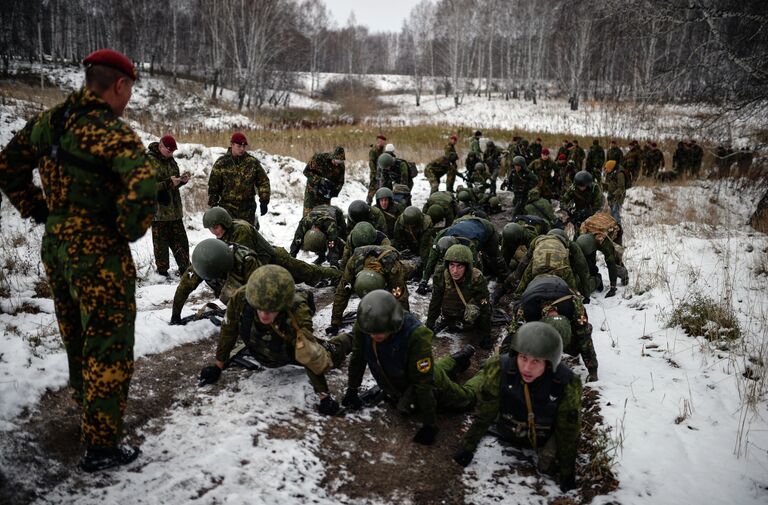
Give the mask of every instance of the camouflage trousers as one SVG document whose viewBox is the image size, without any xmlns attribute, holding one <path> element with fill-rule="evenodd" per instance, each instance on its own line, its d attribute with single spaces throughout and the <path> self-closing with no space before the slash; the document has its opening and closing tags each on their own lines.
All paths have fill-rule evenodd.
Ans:
<svg viewBox="0 0 768 505">
<path fill-rule="evenodd" d="M 179 273 L 184 272 L 190 264 L 189 243 L 182 220 L 172 220 L 170 221 L 153 221 L 151 228 L 156 268 L 158 272 L 163 274 L 167 273 L 170 267 L 169 258 L 169 248 L 178 266 Z"/>
<path fill-rule="evenodd" d="M 329 281 L 326 285 L 336 285 L 341 277 L 341 271 L 333 268 L 319 266 L 302 261 L 291 257 L 287 250 L 281 247 L 274 247 L 275 253 L 274 264 L 281 266 L 290 272 L 296 283 L 304 283 L 310 286 L 315 286 L 322 281 Z"/>
<path fill-rule="evenodd" d="M 303 208 L 303 218 L 315 207 L 321 205 L 330 205 L 331 198 L 325 198 L 316 194 L 313 189 L 313 188 L 308 185 L 305 190 Z"/>
<path fill-rule="evenodd" d="M 260 226 L 256 212 L 255 202 L 251 205 L 244 206 L 235 204 L 231 204 L 227 202 L 221 201 L 217 204 L 226 210 L 233 219 L 240 219 L 254 225 L 257 230 L 259 230 Z"/>
<path fill-rule="evenodd" d="M 591 325 L 588 333 L 584 335 L 577 335 L 572 339 L 570 344 L 563 350 L 564 353 L 573 356 L 580 355 L 585 366 L 590 373 L 597 373 L 598 366 L 598 362 L 591 334 Z"/>
<path fill-rule="evenodd" d="M 433 386 L 435 397 L 438 407 L 453 410 L 467 410 L 474 406 L 484 377 L 479 374 L 469 380 L 463 386 L 453 380 L 454 371 L 456 364 L 456 360 L 449 355 L 436 361 L 433 370 Z M 410 387 L 398 401 L 398 410 L 411 414 L 415 413 L 415 402 L 411 393 Z"/>
<path fill-rule="evenodd" d="M 47 232 L 43 238 L 41 255 L 52 291 L 59 330 L 67 353 L 69 369 L 69 384 L 74 389 L 73 398 L 82 404 L 81 434 L 83 443 L 88 447 L 112 447 L 120 441 L 122 433 L 122 419 L 125 408 L 134 365 L 133 354 L 136 308 L 134 295 L 136 274 L 128 243 L 111 240 L 93 240 L 103 235 L 80 236 L 71 241 L 64 241 Z"/>
<path fill-rule="evenodd" d="M 450 192 L 454 192 L 454 186 L 456 177 L 457 169 L 454 165 L 445 166 L 432 164 L 430 162 L 425 169 L 425 174 L 430 184 L 430 195 L 438 191 L 440 179 L 443 175 L 446 175 L 446 190 Z"/>
</svg>

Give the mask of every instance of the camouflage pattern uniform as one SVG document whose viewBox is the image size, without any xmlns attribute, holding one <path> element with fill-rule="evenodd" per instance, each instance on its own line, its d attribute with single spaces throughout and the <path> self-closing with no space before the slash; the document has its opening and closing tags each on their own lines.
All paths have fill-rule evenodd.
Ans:
<svg viewBox="0 0 768 505">
<path fill-rule="evenodd" d="M 568 154 L 568 161 L 574 161 L 575 166 L 577 171 L 582 170 L 584 161 L 586 156 L 586 153 L 583 148 L 581 148 L 575 140 L 573 145 Z"/>
<path fill-rule="evenodd" d="M 540 141 L 540 139 L 536 139 L 535 141 L 531 143 L 529 147 L 529 151 L 531 156 L 531 161 L 535 160 L 540 159 L 543 147 Z"/>
<path fill-rule="evenodd" d="M 183 183 L 174 188 L 170 176 L 180 177 L 180 173 L 176 160 L 172 157 L 166 158 L 161 155 L 158 142 L 153 142 L 148 146 L 147 156 L 156 172 L 158 200 L 157 210 L 152 222 L 152 238 L 157 272 L 166 275 L 170 266 L 168 253 L 169 247 L 178 266 L 179 272 L 186 270 L 190 261 L 188 240 L 183 222 L 183 209 L 179 189 Z"/>
<path fill-rule="evenodd" d="M 587 302 L 593 290 L 590 279 L 590 274 L 588 262 L 580 246 L 574 241 L 569 241 L 568 249 L 570 265 L 575 278 L 578 290 Z"/>
<path fill-rule="evenodd" d="M 528 201 L 524 208 L 524 214 L 538 216 L 546 220 L 550 225 L 555 222 L 556 217 L 550 201 L 541 197 L 538 188 L 532 188 L 528 194 Z"/>
<path fill-rule="evenodd" d="M 571 220 L 577 228 L 583 220 L 602 209 L 604 202 L 604 196 L 601 187 L 597 182 L 593 182 L 591 186 L 584 191 L 580 191 L 575 184 L 571 184 L 567 191 L 561 196 L 561 208 L 564 208 L 573 203 L 574 209 Z"/>
<path fill-rule="evenodd" d="M 156 182 L 152 166 L 145 156 L 143 144 L 137 134 L 113 113 L 109 105 L 88 89 L 83 88 L 68 96 L 65 102 L 37 115 L 18 132 L 0 154 L 0 187 L 23 216 L 45 223 L 41 255 L 51 288 L 60 332 L 68 357 L 70 386 L 74 389 L 74 397 L 83 407 L 81 435 L 86 447 L 116 447 L 121 438 L 123 416 L 133 369 L 134 326 L 136 311 L 134 294 L 136 273 L 128 243 L 142 237 L 149 228 L 155 208 Z M 58 162 L 50 156 L 58 124 L 61 128 Z M 33 185 L 33 171 L 37 167 L 43 188 Z"/>
<path fill-rule="evenodd" d="M 522 261 L 526 254 L 529 246 L 532 241 L 538 234 L 536 230 L 533 227 L 523 226 L 525 237 L 522 243 L 508 243 L 502 239 L 501 248 L 503 257 L 505 262 L 508 266 L 510 271 L 515 271 L 520 262 Z"/>
<path fill-rule="evenodd" d="M 354 248 L 352 246 L 351 231 L 344 246 L 343 253 L 341 258 L 339 274 L 336 280 L 341 277 L 341 270 L 345 269 L 347 263 L 354 252 Z M 376 229 L 376 238 L 373 243 L 367 245 L 386 246 L 392 246 L 392 243 L 385 233 Z"/>
<path fill-rule="evenodd" d="M 513 210 L 513 215 L 517 215 L 524 214 L 524 208 L 528 198 L 528 192 L 538 185 L 538 179 L 536 175 L 525 167 L 523 167 L 519 170 L 513 167 L 513 169 L 510 173 L 505 186 L 509 191 L 513 192 L 514 196 L 513 202 L 515 206 Z"/>
<path fill-rule="evenodd" d="M 379 187 L 378 176 L 378 164 L 377 164 L 379 157 L 384 151 L 385 145 L 379 146 L 375 145 L 372 145 L 368 155 L 369 175 L 368 193 L 365 201 L 370 205 L 375 193 Z"/>
<path fill-rule="evenodd" d="M 481 162 L 483 155 L 482 151 L 480 147 L 480 137 L 476 136 L 473 136 L 470 142 L 469 151 L 465 160 L 465 167 L 468 177 L 474 170 L 476 163 Z"/>
<path fill-rule="evenodd" d="M 404 310 L 409 311 L 409 294 L 406 282 L 407 273 L 400 260 L 400 256 L 397 250 L 390 246 L 380 246 L 371 245 L 356 248 L 346 265 L 336 290 L 332 310 L 331 326 L 341 326 L 343 314 L 348 304 L 356 277 L 359 272 L 366 268 L 379 272 L 385 277 L 386 287 L 402 305 Z"/>
<path fill-rule="evenodd" d="M 545 159 L 537 158 L 527 167 L 529 171 L 536 175 L 541 196 L 550 200 L 555 199 L 559 196 L 560 189 L 559 187 L 559 166 L 549 158 Z"/>
<path fill-rule="evenodd" d="M 550 235 L 542 235 L 535 238 L 530 244 L 524 260 L 519 264 L 517 269 L 513 276 L 520 279 L 515 292 L 515 298 L 519 299 L 525 289 L 532 280 L 539 275 L 546 274 L 556 275 L 565 281 L 571 289 L 576 290 L 578 289 L 576 278 L 570 265 L 569 248 L 563 245 L 563 248 L 568 258 L 567 264 L 558 268 L 554 269 L 549 268 L 549 265 L 536 265 L 533 259 L 536 248 L 544 241 L 553 241 L 558 239 Z M 540 270 L 537 273 L 536 269 Z"/>
<path fill-rule="evenodd" d="M 439 157 L 428 164 L 425 169 L 425 174 L 430 184 L 430 194 L 437 192 L 439 187 L 439 181 L 442 176 L 446 174 L 446 190 L 452 192 L 455 181 L 457 170 L 456 164 L 458 157 L 454 144 L 449 143 L 445 146 L 443 156 Z"/>
<path fill-rule="evenodd" d="M 627 179 L 626 168 L 617 166 L 612 171 L 605 173 L 605 185 L 607 193 L 607 199 L 613 218 L 619 223 L 621 223 L 620 211 L 625 199 L 627 186 L 626 181 Z"/>
<path fill-rule="evenodd" d="M 443 210 L 444 216 L 444 226 L 447 227 L 451 225 L 455 219 L 458 212 L 458 205 L 456 199 L 452 193 L 445 191 L 432 192 L 428 198 L 421 211 L 426 214 L 429 208 L 433 205 L 439 205 Z M 440 223 L 432 223 L 436 225 Z"/>
<path fill-rule="evenodd" d="M 496 195 L 496 181 L 499 175 L 501 166 L 502 150 L 494 144 L 487 145 L 485 153 L 483 155 L 483 162 L 488 168 L 490 176 L 490 195 Z"/>
<path fill-rule="evenodd" d="M 663 170 L 665 166 L 665 162 L 663 152 L 657 147 L 651 147 L 645 159 L 644 166 L 646 172 L 645 175 L 651 177 L 656 177 L 659 171 Z"/>
<path fill-rule="evenodd" d="M 460 281 L 454 281 L 447 266 L 441 274 L 433 276 L 433 289 L 428 311 L 426 326 L 433 329 L 440 315 L 448 326 L 463 329 L 474 328 L 483 345 L 490 348 L 491 328 L 491 314 L 490 295 L 486 278 L 478 268 L 468 268 Z M 477 306 L 480 310 L 479 314 L 473 324 L 467 325 L 464 319 L 467 303 Z"/>
<path fill-rule="evenodd" d="M 591 277 L 590 282 L 598 287 L 602 282 L 600 278 L 601 276 L 596 260 L 596 254 L 599 250 L 603 255 L 609 275 L 610 288 L 615 288 L 617 284 L 617 280 L 620 272 L 625 273 L 626 269 L 623 265 L 614 243 L 611 239 L 603 235 L 601 240 L 598 233 L 594 235 L 597 242 L 597 250 L 589 256 L 585 255 Z"/>
<path fill-rule="evenodd" d="M 320 205 L 329 205 L 332 198 L 338 196 L 345 182 L 344 148 L 338 147 L 331 153 L 318 153 L 314 155 L 305 167 L 303 173 L 307 179 L 307 183 L 305 191 L 303 216 L 309 214 L 312 209 Z M 327 185 L 327 193 L 323 194 L 323 185 Z M 342 162 L 334 165 L 333 161 Z"/>
<path fill-rule="evenodd" d="M 229 212 L 233 219 L 242 219 L 259 227 L 256 212 L 256 204 L 255 200 L 257 192 L 261 206 L 269 203 L 271 191 L 269 180 L 259 160 L 246 152 L 241 156 L 233 157 L 229 147 L 227 153 L 219 158 L 214 164 L 208 182 L 208 207 L 220 206 Z"/>
<path fill-rule="evenodd" d="M 404 217 L 401 213 L 396 222 L 392 241 L 392 245 L 400 252 L 408 250 L 421 258 L 422 264 L 426 261 L 433 243 L 433 240 L 436 232 L 430 217 L 426 215 L 422 215 L 422 223 L 418 226 L 409 226 L 404 221 Z"/>
<path fill-rule="evenodd" d="M 290 247 L 290 256 L 295 257 L 301 249 L 306 232 L 314 228 L 318 229 L 325 234 L 328 247 L 327 253 L 325 252 L 318 255 L 317 263 L 320 264 L 327 258 L 331 265 L 337 264 L 341 257 L 344 245 L 343 239 L 346 235 L 344 227 L 343 213 L 339 208 L 331 205 L 318 205 L 305 215 L 299 223 Z"/>
<path fill-rule="evenodd" d="M 604 150 L 597 139 L 595 139 L 589 149 L 587 156 L 585 169 L 592 174 L 596 181 L 601 179 L 601 172 L 606 159 L 606 155 Z"/>
<path fill-rule="evenodd" d="M 403 204 L 396 203 L 393 199 L 389 199 L 389 205 L 387 209 L 383 209 L 378 201 L 372 206 L 379 210 L 384 218 L 386 224 L 385 233 L 388 237 L 394 236 L 394 228 L 397 220 L 405 208 Z"/>
</svg>

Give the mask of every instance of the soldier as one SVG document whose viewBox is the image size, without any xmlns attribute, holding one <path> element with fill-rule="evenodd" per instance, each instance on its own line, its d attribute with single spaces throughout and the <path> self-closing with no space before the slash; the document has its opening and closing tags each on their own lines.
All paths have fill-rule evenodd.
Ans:
<svg viewBox="0 0 768 505">
<path fill-rule="evenodd" d="M 340 263 L 340 268 L 344 269 L 349 259 L 356 248 L 369 245 L 384 245 L 388 246 L 392 245 L 387 235 L 380 231 L 375 229 L 369 222 L 361 221 L 355 225 L 350 233 L 345 245 L 342 257 Z M 337 285 L 340 273 L 336 280 Z"/>
<path fill-rule="evenodd" d="M 502 230 L 502 237 L 501 248 L 503 257 L 505 262 L 508 266 L 510 271 L 514 271 L 519 263 L 524 257 L 531 242 L 538 234 L 534 227 L 530 226 L 524 226 L 518 223 L 507 223 Z"/>
<path fill-rule="evenodd" d="M 503 439 L 516 445 L 531 448 L 537 453 L 539 471 L 557 476 L 562 491 L 575 488 L 575 466 L 581 427 L 581 380 L 561 360 L 563 345 L 560 335 L 552 326 L 541 322 L 530 322 L 523 325 L 512 338 L 509 353 L 495 354 L 488 359 L 480 372 L 463 386 L 476 392 L 477 402 L 474 419 L 462 442 L 461 448 L 452 458 L 463 467 L 469 465 L 480 441 L 495 422 L 495 432 Z"/>
<path fill-rule="evenodd" d="M 395 223 L 405 207 L 394 202 L 394 195 L 390 188 L 383 187 L 376 191 L 375 200 L 376 200 L 375 207 L 379 209 L 383 215 L 386 223 L 386 228 L 385 232 L 387 236 L 393 236 Z"/>
<path fill-rule="evenodd" d="M 592 287 L 590 281 L 590 273 L 588 263 L 584 255 L 582 250 L 575 241 L 570 240 L 564 230 L 558 228 L 554 228 L 546 232 L 550 235 L 557 235 L 563 238 L 567 244 L 569 261 L 576 283 L 579 292 L 583 296 L 582 301 L 583 304 L 589 304 L 592 291 Z"/>
<path fill-rule="evenodd" d="M 433 291 L 429 306 L 426 326 L 437 333 L 443 328 L 463 330 L 474 329 L 480 340 L 480 346 L 484 349 L 491 349 L 491 307 L 489 301 L 490 295 L 487 281 L 479 269 L 473 267 L 473 254 L 468 246 L 457 244 L 449 247 L 444 256 L 444 269 L 442 275 L 433 276 Z"/>
<path fill-rule="evenodd" d="M 600 180 L 601 176 L 601 170 L 605 162 L 605 152 L 598 139 L 593 139 L 592 145 L 590 146 L 588 154 L 587 154 L 585 170 L 591 173 L 595 179 Z"/>
<path fill-rule="evenodd" d="M 628 175 L 625 167 L 616 167 L 616 161 L 610 160 L 605 163 L 604 171 L 605 175 L 605 184 L 608 197 L 607 198 L 611 214 L 618 223 L 622 223 L 620 214 L 621 208 L 625 199 L 627 186 L 626 181 Z"/>
<path fill-rule="evenodd" d="M 313 208 L 320 205 L 329 205 L 332 198 L 338 196 L 345 181 L 345 152 L 343 147 L 337 146 L 332 153 L 316 153 L 307 164 L 303 172 L 307 180 L 304 198 L 304 216 L 310 213 Z"/>
<path fill-rule="evenodd" d="M 618 145 L 616 140 L 610 140 L 610 146 L 606 154 L 606 160 L 615 160 L 619 166 L 621 165 L 623 160 L 623 152 Z"/>
<path fill-rule="evenodd" d="M 621 279 L 623 285 L 628 285 L 628 273 L 622 262 L 622 254 L 623 250 L 619 244 L 621 235 L 621 227 L 612 217 L 601 211 L 581 225 L 581 234 L 576 241 L 581 248 L 587 261 L 591 278 L 590 282 L 594 284 L 594 291 L 602 292 L 603 288 L 602 278 L 596 263 L 596 253 L 598 249 L 603 255 L 609 275 L 610 287 L 605 298 L 616 296 L 616 282 L 617 278 Z"/>
<path fill-rule="evenodd" d="M 550 153 L 549 149 L 545 148 L 541 150 L 540 157 L 532 162 L 528 167 L 529 171 L 535 174 L 538 180 L 537 186 L 542 197 L 550 200 L 555 199 L 559 196 L 559 168 L 556 163 L 550 159 Z"/>
<path fill-rule="evenodd" d="M 449 227 L 454 221 L 459 209 L 458 208 L 457 198 L 451 193 L 446 191 L 439 191 L 431 194 L 428 198 L 421 212 L 423 212 L 431 217 L 433 225 L 437 226 L 443 221 L 443 227 Z M 457 193 L 461 195 L 461 190 Z"/>
<path fill-rule="evenodd" d="M 530 152 L 531 160 L 536 160 L 540 158 L 544 149 L 542 145 L 542 139 L 537 137 L 534 142 L 530 146 Z M 548 148 L 546 152 L 549 152 Z"/>
<path fill-rule="evenodd" d="M 326 259 L 332 267 L 340 268 L 339 262 L 341 258 L 344 246 L 344 241 L 343 216 L 337 207 L 329 205 L 319 205 L 301 219 L 290 247 L 290 255 L 295 258 L 301 249 L 315 253 L 317 257 L 314 263 L 321 266 Z"/>
<path fill-rule="evenodd" d="M 335 293 L 330 326 L 325 330 L 327 335 L 336 335 L 342 323 L 343 313 L 348 304 L 352 289 L 359 281 L 358 277 L 364 269 L 368 272 L 369 279 L 374 276 L 366 288 L 366 292 L 371 291 L 370 286 L 375 282 L 379 283 L 374 289 L 386 289 L 393 294 L 405 310 L 409 310 L 409 294 L 406 282 L 407 272 L 400 260 L 400 254 L 396 249 L 390 246 L 370 246 L 357 247 L 347 263 Z"/>
<path fill-rule="evenodd" d="M 565 156 L 566 161 L 567 159 L 569 154 L 569 150 L 572 146 L 572 144 L 567 140 L 569 139 L 563 139 L 561 146 L 558 150 L 557 157 L 557 159 L 559 159 L 561 154 Z"/>
<path fill-rule="evenodd" d="M 586 154 L 583 148 L 580 147 L 578 140 L 574 139 L 572 142 L 572 146 L 569 151 L 569 161 L 573 161 L 576 167 L 576 170 L 579 171 L 583 169 L 583 165 Z"/>
<path fill-rule="evenodd" d="M 189 171 L 180 176 L 178 165 L 173 157 L 173 152 L 178 148 L 174 136 L 164 135 L 159 142 L 154 142 L 149 145 L 147 151 L 148 158 L 156 172 L 157 184 L 157 195 L 158 207 L 152 222 L 152 239 L 157 273 L 167 277 L 169 266 L 169 248 L 172 252 L 180 273 L 187 269 L 189 265 L 189 243 L 183 223 L 183 210 L 179 188 L 187 183 L 190 177 Z"/>
<path fill-rule="evenodd" d="M 227 210 L 233 218 L 243 220 L 253 224 L 259 228 L 256 212 L 255 196 L 258 192 L 260 211 L 261 216 L 267 214 L 271 191 L 269 180 L 259 160 L 246 152 L 247 142 L 244 133 L 236 132 L 231 136 L 229 148 L 226 154 L 222 156 L 215 162 L 211 171 L 208 183 L 208 207 L 220 206 Z"/>
<path fill-rule="evenodd" d="M 345 230 L 352 230 L 356 224 L 360 222 L 368 222 L 372 224 L 376 230 L 386 233 L 387 227 L 385 216 L 379 208 L 374 206 L 370 206 L 361 200 L 354 200 L 348 208 L 348 217 Z M 344 232 L 342 236 L 347 235 Z M 342 216 L 342 223 L 344 222 Z"/>
<path fill-rule="evenodd" d="M 490 139 L 486 144 L 486 149 L 483 156 L 483 161 L 490 175 L 490 195 L 496 195 L 496 180 L 499 175 L 502 154 L 502 150 L 496 146 Z"/>
<path fill-rule="evenodd" d="M 425 174 L 430 184 L 430 194 L 437 192 L 439 188 L 440 178 L 446 174 L 446 191 L 453 192 L 457 169 L 456 163 L 458 156 L 455 147 L 458 137 L 456 134 L 452 134 L 449 139 L 449 143 L 445 146 L 443 155 L 429 163 L 425 169 Z"/>
<path fill-rule="evenodd" d="M 87 449 L 79 465 L 84 471 L 91 472 L 129 463 L 138 457 L 139 448 L 122 444 L 123 416 L 133 369 L 134 327 L 136 308 L 134 293 L 136 273 L 128 243 L 142 238 L 150 225 L 156 206 L 156 182 L 153 167 L 146 157 L 140 137 L 120 118 L 130 98 L 137 73 L 130 59 L 115 50 L 101 49 L 84 58 L 85 86 L 69 95 L 64 102 L 36 115 L 17 133 L 0 153 L 0 188 L 23 217 L 45 225 L 41 255 L 51 289 L 60 333 L 68 357 L 69 379 L 75 401 L 82 406 L 81 438 Z M 32 182 L 35 168 L 39 172 L 41 187 Z"/>
<path fill-rule="evenodd" d="M 433 243 L 435 232 L 431 217 L 422 213 L 417 207 L 411 206 L 406 208 L 396 221 L 393 236 L 393 246 L 403 254 L 408 251 L 415 255 L 421 260 L 420 266 L 425 263 Z M 416 269 L 420 272 L 421 268 Z"/>
<path fill-rule="evenodd" d="M 626 182 L 631 185 L 633 181 L 637 180 L 638 175 L 639 177 L 642 161 L 642 153 L 640 149 L 639 144 L 636 140 L 630 141 L 630 151 L 624 156 L 623 161 L 620 166 L 624 167 L 630 176 L 630 180 Z"/>
<path fill-rule="evenodd" d="M 513 297 L 518 300 L 530 282 L 539 275 L 550 274 L 555 275 L 563 279 L 571 289 L 578 290 L 578 284 L 570 263 L 570 253 L 568 247 L 568 238 L 557 233 L 548 233 L 544 235 L 538 235 L 530 244 L 527 252 L 514 273 L 505 282 L 505 288 L 516 288 Z"/>
<path fill-rule="evenodd" d="M 561 201 L 561 208 L 565 208 L 568 212 L 570 219 L 576 230 L 584 220 L 602 208 L 604 202 L 604 198 L 600 185 L 593 181 L 592 175 L 588 172 L 584 171 L 580 171 L 575 175 L 573 183 L 562 196 Z"/>
<path fill-rule="evenodd" d="M 524 214 L 524 208 L 528 198 L 528 192 L 539 184 L 537 176 L 526 168 L 526 163 L 524 158 L 520 156 L 515 156 L 512 161 L 513 169 L 508 178 L 502 185 L 501 190 L 508 189 L 513 192 L 514 197 L 513 202 L 515 206 L 513 210 L 513 215 Z"/>
<path fill-rule="evenodd" d="M 411 189 L 408 185 L 404 184 L 394 184 L 392 188 L 395 202 L 403 205 L 408 206 L 412 205 L 411 193 Z"/>
<path fill-rule="evenodd" d="M 451 378 L 467 369 L 474 351 L 473 346 L 467 346 L 457 353 L 433 362 L 432 345 L 433 332 L 425 326 L 412 314 L 405 310 L 391 292 L 376 289 L 364 296 L 359 305 L 357 313 L 357 321 L 353 329 L 353 347 L 348 370 L 348 387 L 341 404 L 353 409 L 359 409 L 364 405 L 358 392 L 367 366 L 376 382 L 386 396 L 401 412 L 418 415 L 422 425 L 413 438 L 414 443 L 433 445 L 438 430 L 436 423 L 436 407 L 459 409 L 470 409 L 475 401 L 475 394 L 470 388 L 458 386 Z"/>
<path fill-rule="evenodd" d="M 369 179 L 368 192 L 366 202 L 370 205 L 376 191 L 380 186 L 378 177 L 379 163 L 378 161 L 380 157 L 385 151 L 385 146 L 387 139 L 382 133 L 376 136 L 376 143 L 370 146 L 368 165 L 369 165 Z"/>
<path fill-rule="evenodd" d="M 514 150 L 515 155 L 523 156 L 528 164 L 533 160 L 538 158 L 538 155 L 534 158 L 532 155 L 528 140 L 524 138 L 519 138 L 516 142 Z"/>
<path fill-rule="evenodd" d="M 658 147 L 657 142 L 651 142 L 648 152 L 644 161 L 645 176 L 657 178 L 659 172 L 664 170 L 665 166 L 664 156 L 662 152 Z"/>
<path fill-rule="evenodd" d="M 377 179 L 379 188 L 387 188 L 392 189 L 395 184 L 404 184 L 412 186 L 412 182 L 409 176 L 409 164 L 404 160 L 400 160 L 390 153 L 385 152 L 379 158 L 377 165 Z"/>
<path fill-rule="evenodd" d="M 696 140 L 691 140 L 689 145 L 690 147 L 689 152 L 691 176 L 698 177 L 700 172 L 701 167 L 704 153 L 702 148 L 697 144 Z"/>
<path fill-rule="evenodd" d="M 538 188 L 533 188 L 528 193 L 528 200 L 524 208 L 524 214 L 529 215 L 538 216 L 547 221 L 550 226 L 555 222 L 556 217 L 550 201 L 541 197 L 540 193 Z"/>
<path fill-rule="evenodd" d="M 469 151 L 465 160 L 465 168 L 467 176 L 470 178 L 475 166 L 478 162 L 482 162 L 482 158 L 483 154 L 480 145 L 480 138 L 482 137 L 482 133 L 478 130 L 474 134 L 470 142 L 470 146 Z"/>
<path fill-rule="evenodd" d="M 308 294 L 296 291 L 293 279 L 288 271 L 276 265 L 267 265 L 257 269 L 243 286 L 234 293 L 227 306 L 227 316 L 223 322 L 217 346 L 215 363 L 202 369 L 200 376 L 200 385 L 213 384 L 219 379 L 239 338 L 243 341 L 251 355 L 262 365 L 269 368 L 276 368 L 288 365 L 304 366 L 309 379 L 319 400 L 319 412 L 332 416 L 341 409 L 330 393 L 325 375 L 330 369 L 339 367 L 351 349 L 352 343 L 349 335 L 342 335 L 327 341 L 319 341 L 313 334 L 312 316 L 314 312 L 314 303 Z"/>
</svg>

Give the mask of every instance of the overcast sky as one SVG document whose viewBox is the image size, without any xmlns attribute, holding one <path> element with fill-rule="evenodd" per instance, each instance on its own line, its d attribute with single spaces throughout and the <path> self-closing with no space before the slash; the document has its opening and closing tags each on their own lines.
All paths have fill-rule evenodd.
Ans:
<svg viewBox="0 0 768 505">
<path fill-rule="evenodd" d="M 331 18 L 337 23 L 338 27 L 344 27 L 347 22 L 350 12 L 354 11 L 358 25 L 367 26 L 371 32 L 391 31 L 399 32 L 403 21 L 417 2 L 413 0 L 325 0 L 326 5 L 331 13 Z"/>
</svg>

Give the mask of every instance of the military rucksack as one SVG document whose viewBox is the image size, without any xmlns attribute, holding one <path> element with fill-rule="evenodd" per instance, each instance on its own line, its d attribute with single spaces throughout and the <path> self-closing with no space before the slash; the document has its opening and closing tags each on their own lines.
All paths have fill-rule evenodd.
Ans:
<svg viewBox="0 0 768 505">
<path fill-rule="evenodd" d="M 572 291 L 564 280 L 554 275 L 541 275 L 532 280 L 525 289 L 519 302 L 516 307 L 518 313 L 522 312 L 523 319 L 528 322 L 540 320 L 543 316 L 542 310 L 545 306 L 550 305 L 557 310 L 559 314 L 572 320 L 575 314 L 574 295 Z"/>
<path fill-rule="evenodd" d="M 616 220 L 609 214 L 605 212 L 597 212 L 582 222 L 580 229 L 580 234 L 585 234 L 589 233 L 593 234 L 598 242 L 602 242 L 607 237 L 614 241 L 618 235 L 620 228 Z"/>
<path fill-rule="evenodd" d="M 408 174 L 409 180 L 413 180 L 418 174 L 418 170 L 416 164 L 399 158 L 396 158 L 396 162 L 401 163 L 399 162 L 406 163 L 408 167 Z"/>
<path fill-rule="evenodd" d="M 398 251 L 392 247 L 386 246 L 378 246 L 371 245 L 355 248 L 354 255 L 358 258 L 355 267 L 355 271 L 366 269 L 383 274 L 391 271 L 394 265 L 400 258 Z"/>
<path fill-rule="evenodd" d="M 568 250 L 564 245 L 560 237 L 553 235 L 543 235 L 536 238 L 532 245 L 533 249 L 532 261 L 531 262 L 532 272 L 534 276 L 547 273 L 552 273 L 570 266 Z"/>
</svg>

